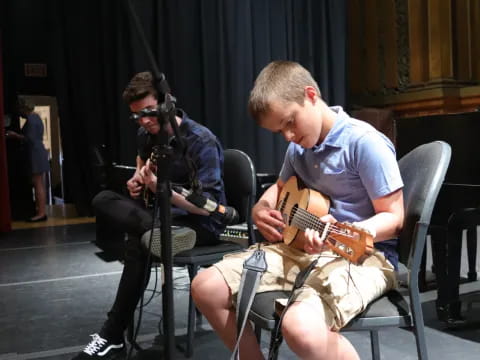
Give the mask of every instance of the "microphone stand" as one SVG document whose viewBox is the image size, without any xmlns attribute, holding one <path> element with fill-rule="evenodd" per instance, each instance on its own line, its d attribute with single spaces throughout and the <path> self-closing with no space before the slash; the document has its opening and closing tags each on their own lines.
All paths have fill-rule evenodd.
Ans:
<svg viewBox="0 0 480 360">
<path fill-rule="evenodd" d="M 174 317 L 173 284 L 172 272 L 173 264 L 171 236 L 171 185 L 170 180 L 172 165 L 173 150 L 168 141 L 168 134 L 166 130 L 167 124 L 171 125 L 177 135 L 178 133 L 178 125 L 175 118 L 175 98 L 170 94 L 170 90 L 164 74 L 160 72 L 157 66 L 152 52 L 130 0 L 126 0 L 127 10 L 130 14 L 134 22 L 136 29 L 145 49 L 147 56 L 152 68 L 152 73 L 154 80 L 154 84 L 159 96 L 164 95 L 164 101 L 159 107 L 157 118 L 160 125 L 160 131 L 156 138 L 157 143 L 154 147 L 154 151 L 158 151 L 156 174 L 157 178 L 155 209 L 153 215 L 160 217 L 161 242 L 162 261 L 164 268 L 164 275 L 165 281 L 162 287 L 162 300 L 164 343 L 164 353 L 165 359 L 172 359 L 174 347 Z"/>
<path fill-rule="evenodd" d="M 174 313 L 173 290 L 173 279 L 172 275 L 173 263 L 172 248 L 171 225 L 171 183 L 170 183 L 172 164 L 173 149 L 168 142 L 168 134 L 166 130 L 167 122 L 163 121 L 161 124 L 161 128 L 157 137 L 158 145 L 155 145 L 153 151 L 157 152 L 157 159 L 156 172 L 157 180 L 154 213 L 154 217 L 159 217 L 160 223 L 161 245 L 162 262 L 164 270 L 164 277 L 165 281 L 162 287 L 162 302 L 164 342 L 165 359 L 173 359 L 171 355 L 175 346 L 174 337 Z M 161 113 L 158 117 L 163 116 L 171 122 L 176 122 L 175 115 L 175 109 L 173 101 L 168 105 L 169 109 L 163 109 Z M 164 99 L 169 98 L 168 93 Z"/>
</svg>

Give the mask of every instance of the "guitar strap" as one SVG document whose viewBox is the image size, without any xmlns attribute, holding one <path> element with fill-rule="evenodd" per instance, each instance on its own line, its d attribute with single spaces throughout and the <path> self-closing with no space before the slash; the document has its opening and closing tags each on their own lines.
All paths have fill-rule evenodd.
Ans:
<svg viewBox="0 0 480 360">
<path fill-rule="evenodd" d="M 285 306 L 277 322 L 274 330 L 271 335 L 271 339 L 269 351 L 268 360 L 276 360 L 278 357 L 278 352 L 283 339 L 281 332 L 281 325 L 285 314 L 288 308 L 294 300 L 294 295 L 296 290 L 302 287 L 305 281 L 312 271 L 316 265 L 320 257 L 319 256 L 314 260 L 305 268 L 299 272 L 295 280 L 295 282 L 289 297 Z"/>
<path fill-rule="evenodd" d="M 237 340 L 230 360 L 239 360 L 239 349 L 240 341 L 250 310 L 252 304 L 261 278 L 263 274 L 267 269 L 267 265 L 265 257 L 265 252 L 260 249 L 260 243 L 258 249 L 244 262 L 242 276 L 237 299 L 236 313 L 237 333 Z M 300 271 L 295 280 L 295 282 L 285 307 L 283 310 L 272 334 L 272 338 L 270 345 L 268 360 L 276 360 L 278 356 L 278 351 L 283 339 L 280 329 L 282 321 L 287 309 L 293 300 L 295 291 L 300 288 L 316 265 L 320 256 L 313 260 L 307 267 Z"/>
<path fill-rule="evenodd" d="M 263 274 L 267 269 L 267 265 L 265 257 L 265 252 L 261 249 L 259 243 L 258 247 L 250 257 L 244 262 L 242 276 L 238 294 L 237 297 L 236 316 L 237 330 L 237 340 L 230 360 L 239 360 L 239 347 L 240 341 L 250 310 L 254 298 L 261 278 Z"/>
</svg>

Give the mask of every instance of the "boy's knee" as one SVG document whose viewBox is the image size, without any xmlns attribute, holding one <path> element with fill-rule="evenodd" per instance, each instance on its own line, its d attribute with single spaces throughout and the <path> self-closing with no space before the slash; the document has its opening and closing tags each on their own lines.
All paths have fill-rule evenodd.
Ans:
<svg viewBox="0 0 480 360">
<path fill-rule="evenodd" d="M 329 331 L 325 324 L 322 324 L 322 318 L 319 318 L 312 313 L 309 308 L 301 303 L 294 303 L 287 311 L 282 322 L 282 333 L 285 340 L 289 346 L 295 353 L 304 355 L 300 357 L 309 357 L 305 354 L 321 354 L 322 344 L 326 344 L 329 336 Z M 325 357 L 318 357 L 322 359 Z"/>
<path fill-rule="evenodd" d="M 290 307 L 285 315 L 282 322 L 282 332 L 283 336 L 287 339 L 288 338 L 295 342 L 302 341 L 300 342 L 307 341 L 309 337 L 309 331 L 306 326 L 302 326 L 302 322 L 301 319 L 295 311 Z"/>
<path fill-rule="evenodd" d="M 222 286 L 222 282 L 226 285 L 219 271 L 213 266 L 197 274 L 193 280 L 191 284 L 191 292 L 193 299 L 197 302 L 201 302 L 207 299 L 212 298 L 212 294 L 216 294 Z"/>
<path fill-rule="evenodd" d="M 191 287 L 192 295 L 193 296 L 204 291 L 210 287 L 209 285 L 209 281 L 211 270 L 211 268 L 209 268 L 197 274 L 194 278 L 191 283 Z"/>
<path fill-rule="evenodd" d="M 282 326 L 281 330 L 284 338 L 289 347 L 298 355 L 302 355 L 314 353 L 317 347 L 321 346 L 322 342 L 318 341 L 320 337 L 319 334 L 313 335 L 309 328 L 303 326 L 300 322 L 296 321 L 285 321 L 285 317 Z"/>
</svg>

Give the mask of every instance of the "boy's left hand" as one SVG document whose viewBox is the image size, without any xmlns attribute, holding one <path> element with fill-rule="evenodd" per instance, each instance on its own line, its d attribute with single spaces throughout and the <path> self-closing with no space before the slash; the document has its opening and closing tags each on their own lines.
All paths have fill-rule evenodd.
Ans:
<svg viewBox="0 0 480 360">
<path fill-rule="evenodd" d="M 316 254 L 321 252 L 327 249 L 327 247 L 324 242 L 320 237 L 320 233 L 316 230 L 312 229 L 305 229 L 305 236 L 306 240 L 304 245 L 304 249 L 306 253 L 312 254 Z M 322 222 L 334 224 L 338 221 L 330 214 L 326 214 L 320 218 Z"/>
</svg>

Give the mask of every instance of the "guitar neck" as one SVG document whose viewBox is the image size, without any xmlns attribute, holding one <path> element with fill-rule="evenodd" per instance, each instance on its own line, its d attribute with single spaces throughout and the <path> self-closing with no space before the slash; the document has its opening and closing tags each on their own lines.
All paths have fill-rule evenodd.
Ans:
<svg viewBox="0 0 480 360">
<path fill-rule="evenodd" d="M 283 240 L 287 245 L 291 245 L 300 250 L 304 250 L 306 241 L 305 232 L 308 228 L 318 231 L 322 241 L 333 251 L 354 263 L 359 263 L 369 254 L 373 253 L 373 239 L 372 235 L 361 229 L 348 223 L 326 223 L 318 217 L 328 213 L 330 203 L 327 197 L 314 190 L 300 187 L 296 177 L 292 176 L 284 185 L 280 194 L 277 208 L 282 215 L 286 227 L 283 232 Z"/>
<path fill-rule="evenodd" d="M 293 214 L 293 218 L 292 219 L 291 224 L 300 230 L 304 231 L 309 228 L 309 229 L 313 229 L 317 231 L 322 232 L 328 227 L 326 223 L 320 220 L 320 218 L 313 214 L 301 208 L 296 208 Z"/>
<path fill-rule="evenodd" d="M 147 185 L 144 185 L 143 192 L 143 197 L 144 203 L 147 208 L 153 205 L 152 203 L 154 199 L 153 198 L 154 194 L 149 188 Z M 154 171 L 157 163 L 158 155 L 156 151 L 152 151 L 149 160 L 150 160 L 150 164 L 149 166 L 151 171 Z"/>
</svg>

